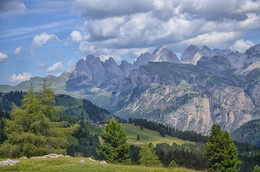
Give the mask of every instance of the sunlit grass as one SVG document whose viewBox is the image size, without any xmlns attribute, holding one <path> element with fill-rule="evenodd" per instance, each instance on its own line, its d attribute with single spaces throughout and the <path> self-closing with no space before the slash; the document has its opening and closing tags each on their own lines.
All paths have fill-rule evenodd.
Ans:
<svg viewBox="0 0 260 172">
<path fill-rule="evenodd" d="M 54 171 L 71 172 L 85 171 L 89 172 L 96 171 L 102 171 L 109 172 L 113 171 L 136 172 L 147 172 L 147 171 L 151 172 L 155 171 L 162 172 L 170 171 L 177 172 L 194 172 L 195 170 L 188 169 L 182 168 L 174 168 L 152 167 L 148 167 L 135 165 L 131 165 L 109 164 L 102 164 L 101 165 L 99 161 L 93 162 L 88 159 L 89 158 L 77 157 L 69 157 L 71 158 L 61 157 L 63 158 L 58 158 L 54 159 L 50 158 L 44 159 L 18 159 L 20 162 L 13 166 L 0 166 L 0 171 L 19 171 L 23 172 L 36 171 L 45 171 L 50 172 Z M 84 159 L 85 163 L 80 163 L 79 161 Z M 7 160 L 5 159 L 0 159 L 0 161 Z"/>
<path fill-rule="evenodd" d="M 179 145 L 187 143 L 194 143 L 194 142 L 182 140 L 177 138 L 173 137 L 167 135 L 166 137 L 161 137 L 161 134 L 160 136 L 159 132 L 151 130 L 145 128 L 144 127 L 142 131 L 140 126 L 135 126 L 134 124 L 130 124 L 126 123 L 125 124 L 121 124 L 125 131 L 127 135 L 127 139 L 129 144 L 138 145 L 143 145 L 146 143 L 151 143 L 154 145 L 158 144 L 159 143 L 166 143 L 172 145 L 170 144 L 175 143 Z M 140 140 L 137 140 L 137 134 L 139 134 L 139 136 Z"/>
</svg>

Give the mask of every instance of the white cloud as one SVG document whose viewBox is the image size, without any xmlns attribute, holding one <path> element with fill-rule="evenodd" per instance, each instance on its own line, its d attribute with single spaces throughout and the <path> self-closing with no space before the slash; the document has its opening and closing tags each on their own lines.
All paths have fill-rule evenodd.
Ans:
<svg viewBox="0 0 260 172">
<path fill-rule="evenodd" d="M 16 48 L 14 52 L 15 55 L 20 55 L 22 51 L 22 46 L 20 46 Z"/>
<path fill-rule="evenodd" d="M 8 58 L 8 55 L 1 52 L 0 53 L 0 62 Z"/>
<path fill-rule="evenodd" d="M 226 44 L 226 43 L 234 40 L 241 36 L 239 32 L 210 32 L 212 33 L 207 33 L 199 35 L 194 38 L 189 39 L 183 42 L 186 44 L 204 45 L 213 46 L 222 46 Z"/>
<path fill-rule="evenodd" d="M 260 28 L 260 14 L 250 13 L 248 14 L 247 15 L 247 19 L 239 22 L 238 25 L 238 27 L 244 30 L 248 30 Z"/>
<path fill-rule="evenodd" d="M 62 62 L 60 62 L 62 61 L 58 62 L 54 64 L 46 69 L 46 72 L 52 72 L 64 70 L 64 67 Z"/>
<path fill-rule="evenodd" d="M 82 36 L 81 32 L 77 31 L 72 31 L 74 32 L 71 32 L 70 36 L 72 41 L 74 42 L 78 42 L 82 41 Z"/>
<path fill-rule="evenodd" d="M 18 75 L 14 74 L 7 80 L 12 84 L 17 84 L 23 81 L 29 80 L 31 77 L 31 73 L 27 72 L 22 73 L 24 74 L 16 74 Z"/>
<path fill-rule="evenodd" d="M 33 39 L 32 43 L 32 47 L 37 48 L 41 47 L 42 46 L 48 42 L 52 40 L 56 40 L 57 41 L 59 40 L 57 36 L 53 34 L 48 34 L 44 32 L 45 33 L 39 34 L 41 35 L 36 35 Z"/>
<path fill-rule="evenodd" d="M 252 41 L 248 40 L 245 41 L 242 39 L 238 40 L 230 47 L 233 51 L 235 51 L 244 52 L 251 47 L 255 45 L 254 44 Z"/>
</svg>

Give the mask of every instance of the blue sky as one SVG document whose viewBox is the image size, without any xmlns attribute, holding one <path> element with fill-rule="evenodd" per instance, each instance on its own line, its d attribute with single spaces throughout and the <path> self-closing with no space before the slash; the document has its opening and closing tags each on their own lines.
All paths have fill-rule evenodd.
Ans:
<svg viewBox="0 0 260 172">
<path fill-rule="evenodd" d="M 0 84 L 4 84 L 15 85 L 22 81 L 34 76 L 58 75 L 65 71 L 70 71 L 70 67 L 80 59 L 89 54 L 97 56 L 104 60 L 112 56 L 119 64 L 121 60 L 125 59 L 131 62 L 142 53 L 147 52 L 152 52 L 157 46 L 164 45 L 179 56 L 185 48 L 191 44 L 195 44 L 199 47 L 206 45 L 212 48 L 230 48 L 235 51 L 243 52 L 251 46 L 260 43 L 260 0 L 220 0 L 216 1 L 208 0 L 187 0 L 183 1 L 175 0 L 112 0 L 9 0 L 0 0 Z"/>
</svg>

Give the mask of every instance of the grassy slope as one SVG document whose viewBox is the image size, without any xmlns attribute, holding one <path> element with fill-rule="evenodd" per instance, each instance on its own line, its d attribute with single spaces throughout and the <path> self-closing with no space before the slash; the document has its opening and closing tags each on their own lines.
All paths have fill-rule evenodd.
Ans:
<svg viewBox="0 0 260 172">
<path fill-rule="evenodd" d="M 0 171 L 22 171 L 26 172 L 33 171 L 49 171 L 47 172 L 56 171 L 68 172 L 87 171 L 108 171 L 106 172 L 115 171 L 134 172 L 143 171 L 143 172 L 150 171 L 163 171 L 184 172 L 193 172 L 196 170 L 192 170 L 183 168 L 174 168 L 174 169 L 158 167 L 149 167 L 130 165 L 109 164 L 105 165 L 100 164 L 99 161 L 93 162 L 88 159 L 89 158 L 76 157 L 72 157 L 68 158 L 62 157 L 64 158 L 59 158 L 53 159 L 49 158 L 45 159 L 18 159 L 20 162 L 13 166 L 0 166 Z M 79 163 L 80 159 L 85 161 L 85 163 Z M 4 159 L 0 159 L 0 161 L 6 160 Z"/>
<path fill-rule="evenodd" d="M 141 130 L 140 126 L 135 126 L 134 124 L 130 124 L 124 123 L 126 124 L 121 124 L 125 131 L 127 135 L 127 137 L 129 144 L 138 145 L 144 145 L 145 143 L 149 143 L 149 141 L 155 145 L 158 143 L 167 143 L 171 145 L 173 143 L 179 144 L 179 145 L 187 143 L 195 143 L 193 142 L 183 140 L 173 137 L 167 135 L 166 137 L 161 137 L 161 134 L 160 136 L 159 132 L 151 130 L 144 128 Z M 137 134 L 139 134 L 140 140 L 137 140 Z"/>
</svg>

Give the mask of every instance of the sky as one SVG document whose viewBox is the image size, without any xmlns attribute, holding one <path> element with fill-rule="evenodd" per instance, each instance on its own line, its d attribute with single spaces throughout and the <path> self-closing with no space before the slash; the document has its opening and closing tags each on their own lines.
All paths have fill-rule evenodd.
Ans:
<svg viewBox="0 0 260 172">
<path fill-rule="evenodd" d="M 165 46 L 172 51 L 179 57 L 184 50 L 191 44 L 201 47 L 205 45 L 211 48 L 231 49 L 235 51 L 243 52 L 250 47 L 260 43 L 260 0 L 143 0 L 0 0 L 0 84 L 16 85 L 21 82 L 35 76 L 59 75 L 65 71 L 70 71 L 72 65 L 76 63 L 79 59 L 84 58 L 90 54 L 100 57 L 103 61 L 112 56 L 119 65 L 122 60 L 126 60 L 132 62 L 142 53 L 148 52 L 152 53 L 155 48 L 161 45 Z"/>
</svg>

